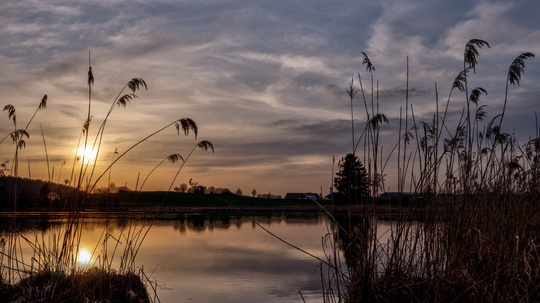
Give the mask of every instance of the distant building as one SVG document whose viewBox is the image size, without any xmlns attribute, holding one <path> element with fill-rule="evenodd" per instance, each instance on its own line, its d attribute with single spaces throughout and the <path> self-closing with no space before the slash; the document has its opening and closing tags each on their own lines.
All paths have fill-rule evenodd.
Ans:
<svg viewBox="0 0 540 303">
<path fill-rule="evenodd" d="M 403 196 L 401 197 L 412 198 L 422 198 L 422 194 L 418 193 L 404 192 L 403 193 L 395 192 L 386 192 L 382 194 L 381 193 L 379 197 L 383 198 L 387 197 L 388 198 L 398 198 L 400 194 Z"/>
<path fill-rule="evenodd" d="M 319 195 L 315 193 L 287 193 L 285 197 L 285 199 L 320 199 Z"/>
</svg>

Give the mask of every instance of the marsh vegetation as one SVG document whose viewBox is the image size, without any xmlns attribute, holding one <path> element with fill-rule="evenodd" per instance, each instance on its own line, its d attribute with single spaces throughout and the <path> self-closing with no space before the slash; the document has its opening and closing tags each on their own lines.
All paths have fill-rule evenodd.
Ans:
<svg viewBox="0 0 540 303">
<path fill-rule="evenodd" d="M 512 104 L 512 87 L 520 84 L 527 60 L 535 56 L 531 53 L 522 53 L 511 62 L 506 79 L 501 112 L 492 117 L 486 115 L 486 104 L 482 102 L 488 92 L 475 84 L 479 80 L 474 78 L 481 49 L 490 46 L 485 40 L 473 39 L 465 45 L 462 67 L 457 69 L 457 75 L 447 98 L 440 100 L 437 85 L 433 99 L 435 111 L 429 121 L 421 121 L 415 116 L 413 104 L 408 95 L 408 77 L 404 108 L 400 108 L 399 136 L 390 153 L 384 155 L 379 140 L 380 129 L 389 121 L 379 110 L 378 93 L 374 84 L 375 66 L 364 52 L 363 64 L 371 80 L 371 91 L 365 91 L 361 72 L 355 80 L 351 80 L 348 92 L 353 114 L 353 101 L 359 99 L 365 108 L 364 128 L 359 138 L 352 134 L 352 155 L 357 154 L 365 166 L 372 198 L 385 191 L 385 168 L 391 157 L 397 165 L 399 199 L 407 192 L 418 193 L 424 198 L 422 203 L 410 203 L 402 206 L 386 240 L 382 241 L 377 235 L 378 225 L 375 203 L 354 198 L 350 203 L 362 205 L 363 214 L 360 218 L 348 215 L 334 215 L 336 224 L 333 236 L 326 241 L 335 248 L 326 255 L 329 268 L 325 282 L 325 302 L 534 302 L 540 299 L 540 252 L 537 244 L 540 234 L 539 174 L 540 170 L 540 140 L 537 126 L 531 131 L 536 136 L 526 142 L 518 142 L 516 135 L 504 128 L 505 113 Z M 449 121 L 449 105 L 462 107 L 461 116 L 454 122 Z M 340 250 L 344 252 L 346 268 L 341 267 Z"/>
<path fill-rule="evenodd" d="M 45 135 L 41 130 L 48 171 L 48 182 L 43 182 L 39 189 L 30 187 L 31 181 L 20 179 L 19 158 L 26 145 L 25 140 L 30 140 L 30 135 L 26 130 L 38 112 L 46 108 L 48 96 L 43 97 L 36 110 L 24 129 L 18 128 L 16 108 L 10 103 L 3 108 L 14 125 L 14 130 L 4 137 L 1 143 L 10 138 L 15 147 L 13 159 L 3 163 L 0 172 L 3 201 L 9 202 L 8 210 L 16 214 L 20 210 L 36 204 L 54 206 L 63 210 L 66 221 L 66 226 L 47 239 L 41 238 L 26 238 L 20 233 L 17 215 L 12 219 L 10 228 L 2 235 L 0 256 L 1 292 L 4 301 L 22 302 L 47 301 L 96 301 L 149 302 L 157 298 L 150 296 L 145 285 L 150 289 L 154 286 L 142 270 L 136 269 L 135 260 L 144 239 L 152 224 L 137 227 L 128 226 L 114 238 L 106 228 L 88 257 L 99 261 L 92 266 L 79 266 L 80 256 L 80 240 L 84 232 L 82 227 L 84 222 L 83 211 L 89 196 L 101 180 L 105 178 L 115 164 L 133 149 L 165 130 L 175 126 L 178 135 L 193 133 L 197 138 L 198 126 L 191 118 L 180 118 L 165 125 L 120 152 L 115 151 L 113 160 L 101 171 L 97 170 L 107 122 L 116 107 L 126 107 L 130 101 L 140 98 L 135 93 L 141 90 L 148 90 L 147 83 L 141 78 L 133 78 L 126 83 L 113 100 L 101 124 L 94 130 L 92 116 L 92 96 L 95 79 L 89 60 L 87 84 L 88 88 L 88 110 L 76 146 L 78 153 L 73 156 L 70 176 L 61 184 L 54 183 L 54 174 L 50 172 Z M 181 163 L 177 176 L 188 159 L 197 148 L 214 151 L 213 144 L 205 139 L 195 144 L 184 159 L 181 155 L 167 157 Z M 33 250 L 31 258 L 23 259 L 21 249 L 22 245 L 29 245 Z M 27 185 L 21 189 L 20 183 Z"/>
</svg>

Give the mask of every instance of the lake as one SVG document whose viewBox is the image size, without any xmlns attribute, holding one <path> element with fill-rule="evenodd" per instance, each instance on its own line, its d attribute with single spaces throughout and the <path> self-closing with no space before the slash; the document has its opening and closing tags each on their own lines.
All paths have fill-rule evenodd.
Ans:
<svg viewBox="0 0 540 303">
<path fill-rule="evenodd" d="M 163 302 L 301 302 L 322 302 L 322 285 L 318 260 L 280 241 L 258 226 L 255 222 L 279 237 L 324 260 L 323 237 L 329 233 L 330 226 L 327 217 L 321 214 L 298 214 L 292 213 L 259 215 L 251 218 L 232 213 L 214 212 L 149 215 L 143 215 L 91 213 L 84 219 L 80 250 L 87 255 L 80 255 L 80 262 L 96 262 L 95 258 L 89 261 L 87 256 L 92 253 L 106 229 L 113 239 L 118 239 L 125 244 L 120 234 L 131 226 L 138 230 L 142 227 L 152 225 L 136 257 L 136 268 L 142 268 L 152 281 L 157 281 L 159 299 Z M 58 233 L 64 226 L 63 215 L 39 214 L 19 214 L 16 221 L 22 234 L 29 239 L 49 239 L 51 234 Z M 32 250 L 23 245 L 22 250 L 28 264 Z M 108 241 L 108 256 L 112 255 L 114 241 Z"/>
</svg>

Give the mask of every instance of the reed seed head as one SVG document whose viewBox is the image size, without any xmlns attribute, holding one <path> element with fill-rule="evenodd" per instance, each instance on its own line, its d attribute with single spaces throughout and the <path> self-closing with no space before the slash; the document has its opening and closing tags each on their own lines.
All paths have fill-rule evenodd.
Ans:
<svg viewBox="0 0 540 303">
<path fill-rule="evenodd" d="M 479 121 L 483 121 L 487 116 L 487 114 L 485 110 L 483 109 L 488 106 L 486 105 L 482 105 L 476 110 L 475 120 Z"/>
<path fill-rule="evenodd" d="M 181 155 L 179 154 L 172 154 L 170 155 L 166 158 L 169 162 L 170 162 L 174 164 L 175 163 L 181 160 L 183 161 L 181 162 L 185 162 L 185 161 Z"/>
<path fill-rule="evenodd" d="M 469 67 L 459 73 L 456 77 L 453 84 L 452 89 L 457 89 L 462 92 L 466 91 L 465 90 L 465 82 L 467 81 L 468 73 L 468 72 L 471 68 Z"/>
<path fill-rule="evenodd" d="M 376 114 L 373 118 L 370 119 L 371 126 L 374 128 L 376 128 L 376 127 L 384 122 L 388 124 L 389 124 L 389 121 L 387 117 L 383 114 L 379 113 L 380 114 Z"/>
<path fill-rule="evenodd" d="M 369 58 L 366 53 L 362 51 L 363 59 L 362 64 L 366 65 L 366 71 L 370 72 L 375 71 L 375 67 L 371 62 Z"/>
<path fill-rule="evenodd" d="M 126 94 L 124 95 L 118 99 L 117 104 L 119 107 L 121 106 L 125 108 L 126 107 L 128 102 L 135 98 L 139 98 L 137 95 L 133 94 Z"/>
<path fill-rule="evenodd" d="M 88 118 L 83 125 L 83 134 L 86 134 L 88 131 L 90 123 L 92 119 L 92 116 Z"/>
<path fill-rule="evenodd" d="M 21 141 L 22 141 L 22 139 L 25 135 L 28 139 L 29 137 L 29 135 L 27 131 L 23 129 L 17 129 L 17 130 L 10 133 L 10 136 L 14 144 L 15 143 Z"/>
<path fill-rule="evenodd" d="M 42 99 L 38 107 L 39 110 L 44 109 L 46 108 L 47 104 L 48 97 L 47 94 L 45 94 Z"/>
<path fill-rule="evenodd" d="M 176 128 L 179 135 L 179 133 L 181 128 L 185 135 L 188 135 L 190 130 L 194 131 L 195 136 L 195 140 L 196 139 L 198 132 L 198 128 L 196 124 L 192 119 L 188 118 L 182 118 L 177 121 L 175 125 Z"/>
<path fill-rule="evenodd" d="M 134 78 L 130 80 L 127 85 L 131 91 L 132 89 L 133 95 L 137 89 L 138 90 L 142 87 L 143 87 L 147 90 L 148 90 L 146 82 L 141 78 Z"/>
<path fill-rule="evenodd" d="M 481 94 L 483 93 L 486 95 L 487 95 L 487 91 L 481 87 L 476 87 L 478 88 L 473 89 L 470 96 L 470 101 L 474 103 L 476 105 L 478 105 L 478 102 Z"/>
<path fill-rule="evenodd" d="M 514 59 L 509 69 L 508 78 L 508 79 L 512 85 L 516 85 L 515 84 L 519 85 L 520 84 L 521 76 L 524 71 L 525 66 L 525 62 L 524 61 L 529 58 L 533 58 L 535 54 L 528 52 L 524 53 L 523 53 Z"/>
<path fill-rule="evenodd" d="M 490 45 L 486 41 L 479 39 L 470 39 L 466 44 L 464 54 L 464 63 L 469 67 L 473 69 L 473 72 L 475 72 L 475 67 L 477 63 L 477 58 L 479 55 L 479 51 L 482 47 L 486 46 L 490 49 Z"/>
<path fill-rule="evenodd" d="M 206 151 L 210 148 L 214 154 L 214 149 L 213 145 L 210 141 L 204 140 L 202 140 L 196 145 L 200 148 L 205 151 Z"/>
<path fill-rule="evenodd" d="M 3 111 L 8 111 L 8 118 L 13 120 L 14 124 L 16 124 L 16 112 L 15 107 L 11 104 L 7 104 L 9 105 L 4 106 Z"/>
<path fill-rule="evenodd" d="M 89 68 L 88 75 L 88 84 L 89 86 L 94 85 L 94 78 L 92 70 L 92 69 L 91 65 Z"/>
<path fill-rule="evenodd" d="M 21 139 L 21 140 L 18 141 L 17 146 L 20 150 L 21 149 L 26 147 L 26 145 L 25 141 Z"/>
</svg>

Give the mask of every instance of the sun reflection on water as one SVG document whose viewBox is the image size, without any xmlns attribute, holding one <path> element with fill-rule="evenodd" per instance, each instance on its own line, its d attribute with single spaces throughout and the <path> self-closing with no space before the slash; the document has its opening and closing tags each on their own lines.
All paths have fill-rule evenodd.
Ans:
<svg viewBox="0 0 540 303">
<path fill-rule="evenodd" d="M 83 248 L 81 248 L 78 253 L 77 260 L 77 265 L 81 267 L 88 266 L 91 260 L 91 254 L 87 249 Z"/>
</svg>

